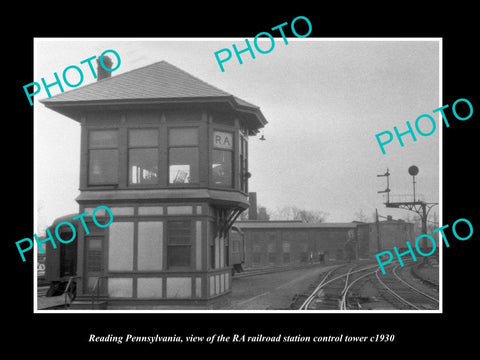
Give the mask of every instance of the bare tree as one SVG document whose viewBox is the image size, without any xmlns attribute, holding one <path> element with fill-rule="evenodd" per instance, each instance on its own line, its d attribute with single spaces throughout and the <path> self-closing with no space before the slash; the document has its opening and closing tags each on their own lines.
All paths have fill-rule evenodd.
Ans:
<svg viewBox="0 0 480 360">
<path fill-rule="evenodd" d="M 270 215 L 267 210 L 267 208 L 263 206 L 259 206 L 258 208 L 258 212 L 257 216 L 258 220 L 267 221 L 271 220 L 270 219 Z"/>
<path fill-rule="evenodd" d="M 371 219 L 364 213 L 365 212 L 361 209 L 354 213 L 355 220 L 362 222 L 368 223 L 369 222 L 373 221 L 374 219 L 375 218 Z"/>
<path fill-rule="evenodd" d="M 257 218 L 255 219 L 249 219 L 249 214 L 248 210 L 243 211 L 240 215 L 239 218 L 240 221 L 257 220 L 266 221 L 270 220 L 270 212 L 266 207 L 259 205 L 258 204 L 257 211 Z"/>
<path fill-rule="evenodd" d="M 295 206 L 286 206 L 278 211 L 276 217 L 280 220 L 300 220 L 307 223 L 319 223 L 324 222 L 328 214 L 328 213 L 322 211 L 301 209 Z"/>
</svg>

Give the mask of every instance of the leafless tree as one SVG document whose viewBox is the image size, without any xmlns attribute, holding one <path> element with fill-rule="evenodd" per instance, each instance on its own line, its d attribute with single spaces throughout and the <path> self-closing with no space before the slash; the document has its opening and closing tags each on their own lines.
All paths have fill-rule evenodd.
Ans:
<svg viewBox="0 0 480 360">
<path fill-rule="evenodd" d="M 296 206 L 287 206 L 279 210 L 278 210 L 275 216 L 278 220 L 299 220 L 303 221 L 307 223 L 319 223 L 324 222 L 328 214 L 328 213 L 322 211 L 301 209 Z"/>
</svg>

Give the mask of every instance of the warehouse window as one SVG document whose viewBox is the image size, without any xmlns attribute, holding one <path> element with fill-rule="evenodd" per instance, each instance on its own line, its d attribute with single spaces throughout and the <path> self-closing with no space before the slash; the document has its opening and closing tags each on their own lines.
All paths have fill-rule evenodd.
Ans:
<svg viewBox="0 0 480 360">
<path fill-rule="evenodd" d="M 88 183 L 91 185 L 97 185 L 118 184 L 118 134 L 117 130 L 90 130 L 88 144 L 88 160 L 89 164 L 88 177 Z"/>
<path fill-rule="evenodd" d="M 254 243 L 253 246 L 253 252 L 252 250 L 253 258 L 253 263 L 256 264 L 260 264 L 261 260 L 261 247 L 259 243 Z"/>
<path fill-rule="evenodd" d="M 267 246 L 268 260 L 269 263 L 271 264 L 275 264 L 276 260 L 275 245 L 275 243 L 273 242 L 269 242 Z"/>
<path fill-rule="evenodd" d="M 303 242 L 301 249 L 302 250 L 300 254 L 300 261 L 304 263 L 306 263 L 309 259 L 308 248 L 308 244 L 304 243 Z"/>
<path fill-rule="evenodd" d="M 198 138 L 198 128 L 173 128 L 169 130 L 169 183 L 177 185 L 180 184 L 199 183 L 199 161 Z"/>
<path fill-rule="evenodd" d="M 167 226 L 167 240 L 168 244 L 167 253 L 167 264 L 168 268 L 177 267 L 190 267 L 191 263 L 191 250 L 192 228 L 192 221 L 168 221 Z"/>
<path fill-rule="evenodd" d="M 290 263 L 290 243 L 288 242 L 283 242 L 282 246 L 283 254 L 283 263 Z"/>
<path fill-rule="evenodd" d="M 158 163 L 159 159 L 158 152 L 158 131 L 155 129 L 133 129 L 129 131 L 128 146 L 129 144 L 128 154 L 129 184 L 154 184 L 158 183 Z"/>
</svg>

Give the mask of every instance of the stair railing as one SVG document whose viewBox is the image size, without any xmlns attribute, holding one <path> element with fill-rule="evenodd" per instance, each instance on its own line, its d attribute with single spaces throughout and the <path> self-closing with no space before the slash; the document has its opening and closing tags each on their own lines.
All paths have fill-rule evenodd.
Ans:
<svg viewBox="0 0 480 360">
<path fill-rule="evenodd" d="M 69 305 L 68 302 L 68 298 L 70 298 L 70 303 L 71 303 L 74 297 L 74 294 L 72 284 L 74 284 L 74 281 L 72 280 L 77 279 L 82 277 L 79 276 L 70 276 L 67 285 L 64 292 L 65 299 L 64 308 L 67 309 Z"/>
<path fill-rule="evenodd" d="M 96 298 L 98 299 L 100 296 L 100 280 L 109 277 L 105 275 L 103 276 L 99 276 L 96 281 L 93 288 L 92 293 L 92 300 L 91 304 L 93 310 L 94 309 L 95 299 Z"/>
</svg>

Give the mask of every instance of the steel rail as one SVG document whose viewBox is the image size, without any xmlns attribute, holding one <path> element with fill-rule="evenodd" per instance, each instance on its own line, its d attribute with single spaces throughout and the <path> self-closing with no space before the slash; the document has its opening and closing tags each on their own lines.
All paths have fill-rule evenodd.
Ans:
<svg viewBox="0 0 480 360">
<path fill-rule="evenodd" d="M 425 297 L 434 302 L 439 303 L 439 300 L 425 293 L 407 282 L 403 279 L 397 274 L 396 269 L 398 269 L 399 265 L 397 265 L 393 270 L 392 272 L 397 279 L 399 280 L 408 287 L 412 289 L 412 290 Z"/>
<path fill-rule="evenodd" d="M 343 293 L 342 294 L 342 299 L 340 303 L 340 310 L 348 310 L 347 307 L 347 298 L 348 292 L 353 285 L 358 281 L 365 277 L 369 276 L 375 273 L 376 273 L 377 270 L 373 270 L 375 271 L 370 272 L 359 277 L 353 281 L 345 288 Z"/>
<path fill-rule="evenodd" d="M 378 267 L 378 265 L 372 265 L 367 267 L 353 271 L 350 270 L 349 272 L 343 274 L 333 278 L 327 281 L 325 281 L 326 279 L 336 268 L 329 271 L 312 293 L 300 307 L 299 310 L 308 310 L 308 306 L 310 305 L 318 291 L 323 287 L 350 274 L 353 274 L 371 269 L 371 268 Z"/>
<path fill-rule="evenodd" d="M 339 265 L 327 272 L 319 284 L 306 300 L 304 302 L 300 307 L 299 310 L 308 310 L 308 307 L 313 300 L 316 294 L 320 289 L 323 285 L 328 277 L 330 276 L 332 272 L 336 270 L 336 269 L 341 266 Z"/>
<path fill-rule="evenodd" d="M 417 310 L 421 310 L 420 308 L 415 305 L 411 303 L 407 300 L 405 299 L 389 287 L 381 280 L 378 274 L 379 269 L 377 269 L 375 273 L 378 280 L 381 285 L 396 298 L 400 301 L 409 306 Z"/>
</svg>

